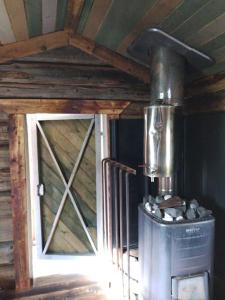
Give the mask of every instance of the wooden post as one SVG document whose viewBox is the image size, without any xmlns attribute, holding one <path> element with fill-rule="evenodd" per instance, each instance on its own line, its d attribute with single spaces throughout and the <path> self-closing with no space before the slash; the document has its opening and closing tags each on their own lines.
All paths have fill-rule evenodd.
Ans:
<svg viewBox="0 0 225 300">
<path fill-rule="evenodd" d="M 25 122 L 24 115 L 20 114 L 14 114 L 9 116 L 9 139 L 10 161 L 11 185 L 12 208 L 13 222 L 14 255 L 15 277 L 17 291 L 30 288 L 29 260 L 28 237 L 28 223 L 27 200 L 26 175 L 25 143 Z"/>
</svg>

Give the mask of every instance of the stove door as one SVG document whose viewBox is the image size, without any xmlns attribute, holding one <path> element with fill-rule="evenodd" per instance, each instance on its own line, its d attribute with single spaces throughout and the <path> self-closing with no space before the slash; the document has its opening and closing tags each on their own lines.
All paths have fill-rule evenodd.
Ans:
<svg viewBox="0 0 225 300">
<path fill-rule="evenodd" d="M 209 300 L 209 294 L 208 277 L 208 273 L 206 272 L 204 273 L 192 276 L 182 277 L 176 277 L 172 278 L 172 299 L 175 300 Z"/>
</svg>

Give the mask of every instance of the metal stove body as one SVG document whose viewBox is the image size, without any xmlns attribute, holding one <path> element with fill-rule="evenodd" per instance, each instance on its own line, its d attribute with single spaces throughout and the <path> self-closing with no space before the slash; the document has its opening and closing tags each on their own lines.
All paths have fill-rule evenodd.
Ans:
<svg viewBox="0 0 225 300">
<path fill-rule="evenodd" d="M 151 81 L 150 104 L 144 110 L 145 131 L 144 136 L 144 174 L 157 184 L 157 195 L 163 196 L 168 195 L 175 196 L 177 191 L 176 187 L 178 182 L 177 169 L 180 154 L 177 150 L 177 133 L 179 129 L 176 123 L 176 119 L 180 114 L 180 108 L 183 104 L 183 85 L 185 68 L 191 65 L 195 68 L 202 68 L 210 65 L 214 62 L 210 57 L 187 45 L 158 29 L 152 28 L 145 31 L 128 49 L 130 55 L 143 63 L 150 65 Z M 176 217 L 172 222 L 168 222 L 146 210 L 142 204 L 139 208 L 139 249 L 140 271 L 140 293 L 144 300 L 207 300 L 211 299 L 212 291 L 213 261 L 214 227 L 215 220 L 213 216 L 201 217 L 199 214 L 197 219 L 190 220 L 180 218 L 178 222 Z M 158 209 L 158 214 L 162 211 Z"/>
<path fill-rule="evenodd" d="M 212 296 L 213 256 L 214 236 L 214 218 L 212 217 L 196 221 L 190 221 L 174 223 L 166 222 L 158 219 L 146 211 L 142 204 L 139 208 L 139 258 L 141 274 L 140 275 L 140 289 L 141 299 L 147 300 L 167 300 L 171 299 L 194 300 L 209 300 Z"/>
</svg>

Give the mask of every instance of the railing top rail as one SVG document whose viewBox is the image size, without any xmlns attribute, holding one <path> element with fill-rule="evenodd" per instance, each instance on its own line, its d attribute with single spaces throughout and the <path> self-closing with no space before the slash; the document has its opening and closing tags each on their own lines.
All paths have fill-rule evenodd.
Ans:
<svg viewBox="0 0 225 300">
<path fill-rule="evenodd" d="M 110 158 L 106 158 L 102 160 L 103 165 L 104 164 L 108 163 L 112 165 L 113 166 L 117 167 L 123 171 L 124 171 L 130 174 L 136 175 L 136 170 L 130 167 L 118 162 L 114 160 L 111 160 Z"/>
</svg>

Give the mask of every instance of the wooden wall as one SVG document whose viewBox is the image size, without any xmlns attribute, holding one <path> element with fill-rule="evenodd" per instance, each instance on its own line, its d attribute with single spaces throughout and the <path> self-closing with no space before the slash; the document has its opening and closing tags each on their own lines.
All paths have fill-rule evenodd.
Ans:
<svg viewBox="0 0 225 300">
<path fill-rule="evenodd" d="M 91 99 L 105 100 L 109 99 L 114 100 L 121 100 L 146 101 L 146 97 L 149 93 L 149 87 L 142 82 L 131 76 L 88 55 L 75 48 L 69 47 L 48 51 L 48 52 L 15 61 L 11 63 L 0 65 L 0 98 L 49 98 L 86 100 Z"/>
<path fill-rule="evenodd" d="M 14 262 L 13 253 L 13 243 L 12 220 L 12 216 L 10 188 L 10 180 L 9 157 L 9 150 L 8 127 L 8 115 L 0 112 L 0 287 L 8 287 L 14 285 L 14 275 L 13 260 Z"/>
</svg>

